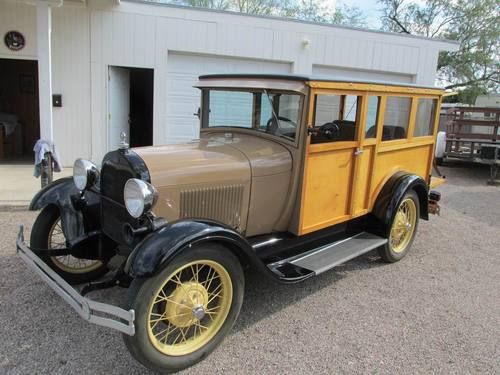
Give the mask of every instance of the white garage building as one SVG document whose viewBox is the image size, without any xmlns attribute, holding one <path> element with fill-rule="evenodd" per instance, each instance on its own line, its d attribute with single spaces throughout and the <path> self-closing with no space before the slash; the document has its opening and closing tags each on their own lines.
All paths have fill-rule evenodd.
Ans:
<svg viewBox="0 0 500 375">
<path fill-rule="evenodd" d="M 131 145 L 157 144 L 177 142 L 197 137 L 198 121 L 194 115 L 199 105 L 199 92 L 192 87 L 199 74 L 248 72 L 309 74 L 340 78 L 365 79 L 433 85 L 439 51 L 458 49 L 455 43 L 396 34 L 280 19 L 121 0 L 0 0 L 0 34 L 4 40 L 0 46 L 0 121 L 10 122 L 10 135 L 4 134 L 4 157 L 32 155 L 31 147 L 36 139 L 53 137 L 65 165 L 70 165 L 77 156 L 99 161 L 105 152 L 116 145 L 120 129 L 129 127 Z M 8 45 L 7 36 L 22 34 L 23 47 Z M 18 138 L 7 145 L 9 136 Z"/>
</svg>

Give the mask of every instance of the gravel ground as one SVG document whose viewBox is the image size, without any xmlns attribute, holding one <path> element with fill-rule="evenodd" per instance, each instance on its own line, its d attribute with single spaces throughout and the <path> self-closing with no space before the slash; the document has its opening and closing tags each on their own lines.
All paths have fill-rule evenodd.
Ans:
<svg viewBox="0 0 500 375">
<path fill-rule="evenodd" d="M 251 274 L 247 278 L 245 301 L 236 326 L 220 347 L 205 360 L 185 373 L 323 373 L 423 373 L 500 373 L 500 261 L 498 255 L 500 239 L 500 188 L 485 185 L 488 169 L 464 164 L 454 164 L 442 169 L 449 182 L 439 190 L 443 193 L 441 216 L 421 223 L 412 251 L 403 261 L 390 265 L 383 264 L 373 252 L 318 277 L 294 286 L 279 286 Z M 14 211 L 0 212 L 0 324 L 2 328 L 0 344 L 0 373 L 22 374 L 35 373 L 131 374 L 150 373 L 129 356 L 119 334 L 84 322 L 14 256 L 15 234 L 19 223 L 31 224 L 35 216 L 32 212 Z M 96 297 L 117 303 L 123 299 L 124 290 L 115 289 L 94 293 Z"/>
</svg>

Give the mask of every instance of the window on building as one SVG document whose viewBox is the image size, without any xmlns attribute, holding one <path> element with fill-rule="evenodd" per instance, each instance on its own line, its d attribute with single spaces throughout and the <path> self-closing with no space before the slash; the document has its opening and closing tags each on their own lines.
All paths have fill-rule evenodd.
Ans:
<svg viewBox="0 0 500 375">
<path fill-rule="evenodd" d="M 343 141 L 354 141 L 356 138 L 356 126 L 358 115 L 358 109 L 361 97 L 350 95 L 317 94 L 315 98 L 315 102 L 314 123 L 315 133 L 312 137 L 311 142 L 313 143 Z"/>
<path fill-rule="evenodd" d="M 376 96 L 370 96 L 368 99 L 368 105 L 366 121 L 365 126 L 365 138 L 376 138 L 377 123 L 380 101 L 380 97 Z"/>
<path fill-rule="evenodd" d="M 411 98 L 407 97 L 401 97 L 389 96 L 387 98 L 384 116 L 384 123 L 382 131 L 382 141 L 386 141 L 406 138 L 409 125 L 409 118 L 411 106 Z"/>
<path fill-rule="evenodd" d="M 415 127 L 413 136 L 416 137 L 431 135 L 433 134 L 435 119 L 437 100 L 435 99 L 419 98 L 418 103 L 416 119 Z"/>
</svg>

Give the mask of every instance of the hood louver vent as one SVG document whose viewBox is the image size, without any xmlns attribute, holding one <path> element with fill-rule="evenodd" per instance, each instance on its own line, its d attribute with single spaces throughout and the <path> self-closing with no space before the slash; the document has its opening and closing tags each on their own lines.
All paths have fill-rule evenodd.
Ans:
<svg viewBox="0 0 500 375">
<path fill-rule="evenodd" d="M 215 220 L 223 223 L 237 230 L 241 230 L 241 208 L 244 190 L 243 185 L 229 185 L 227 186 L 220 186 L 201 188 L 190 189 L 181 192 L 180 197 L 180 218 L 201 218 Z"/>
</svg>

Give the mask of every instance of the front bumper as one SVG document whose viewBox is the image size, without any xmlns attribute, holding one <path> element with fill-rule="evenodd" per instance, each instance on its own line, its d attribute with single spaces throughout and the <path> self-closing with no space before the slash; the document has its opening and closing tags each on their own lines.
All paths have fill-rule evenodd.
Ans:
<svg viewBox="0 0 500 375">
<path fill-rule="evenodd" d="M 32 269 L 85 320 L 95 324 L 115 329 L 126 334 L 131 336 L 135 334 L 135 327 L 134 323 L 135 317 L 135 313 L 132 309 L 128 311 L 113 305 L 97 302 L 82 296 L 69 284 L 60 276 L 56 273 L 27 246 L 24 242 L 23 226 L 20 226 L 16 244 L 18 254 L 31 269 Z"/>
</svg>

